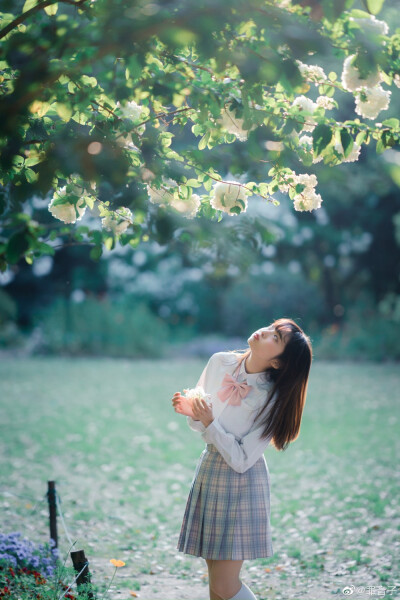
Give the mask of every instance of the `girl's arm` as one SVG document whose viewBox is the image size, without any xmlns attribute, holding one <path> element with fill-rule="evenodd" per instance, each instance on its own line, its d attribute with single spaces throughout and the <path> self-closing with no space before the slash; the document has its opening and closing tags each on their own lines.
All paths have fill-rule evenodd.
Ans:
<svg viewBox="0 0 400 600">
<path fill-rule="evenodd" d="M 192 417 L 188 416 L 187 420 L 189 427 L 193 430 L 201 433 L 205 431 L 205 427 L 200 420 L 197 420 Z M 207 370 L 209 366 L 212 359 L 212 356 L 211 356 L 200 377 L 195 387 L 199 387 L 200 386 L 206 389 L 206 378 Z"/>
<path fill-rule="evenodd" d="M 242 473 L 252 467 L 263 454 L 271 439 L 272 435 L 265 439 L 260 439 L 260 435 L 263 431 L 263 427 L 259 427 L 253 430 L 246 435 L 238 442 L 233 434 L 226 432 L 217 419 L 215 419 L 206 427 L 201 435 L 204 441 L 215 446 L 229 466 L 237 472 Z"/>
</svg>

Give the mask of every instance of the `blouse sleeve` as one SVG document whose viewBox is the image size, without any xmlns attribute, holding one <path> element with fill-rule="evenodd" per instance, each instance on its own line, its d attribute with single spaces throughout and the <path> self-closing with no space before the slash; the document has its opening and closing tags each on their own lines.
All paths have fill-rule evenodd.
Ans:
<svg viewBox="0 0 400 600">
<path fill-rule="evenodd" d="M 202 432 L 201 436 L 205 442 L 215 445 L 222 456 L 229 466 L 237 472 L 242 473 L 252 467 L 263 454 L 271 439 L 272 435 L 264 439 L 259 439 L 263 430 L 262 426 L 254 429 L 242 438 L 240 444 L 236 439 L 234 435 L 225 431 L 218 419 L 214 419 L 210 425 Z"/>
<path fill-rule="evenodd" d="M 201 433 L 205 431 L 205 427 L 201 421 L 194 420 L 193 418 L 189 417 L 187 417 L 187 421 L 190 428 L 193 430 Z M 209 366 L 212 356 L 203 370 L 203 371 L 195 387 L 196 387 L 200 386 L 204 388 L 205 386 L 205 380 L 208 366 Z"/>
</svg>

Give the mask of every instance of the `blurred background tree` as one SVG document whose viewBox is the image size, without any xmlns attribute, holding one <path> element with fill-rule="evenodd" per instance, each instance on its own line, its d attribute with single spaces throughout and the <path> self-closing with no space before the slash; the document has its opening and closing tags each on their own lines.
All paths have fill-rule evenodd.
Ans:
<svg viewBox="0 0 400 600">
<path fill-rule="evenodd" d="M 397 112 L 399 92 L 392 84 L 392 97 L 383 124 L 354 120 L 354 96 L 345 91 L 339 80 L 344 57 L 356 51 L 367 60 L 358 66 L 367 78 L 378 64 L 389 86 L 400 71 L 397 54 L 399 17 L 393 2 L 309 2 L 266 2 L 268 18 L 274 18 L 268 45 L 283 50 L 257 59 L 255 28 L 243 25 L 241 2 L 220 5 L 202 18 L 190 19 L 190 11 L 207 9 L 207 4 L 129 2 L 97 2 L 48 5 L 49 12 L 40 11 L 6 35 L 3 53 L 2 145 L 1 164 L 4 174 L 1 189 L 3 217 L 0 248 L 6 268 L 0 277 L 0 345 L 29 351 L 104 354 L 116 356 L 160 356 L 172 350 L 208 354 L 224 347 L 242 347 L 251 331 L 282 315 L 296 319 L 314 338 L 317 356 L 328 358 L 400 358 L 399 203 L 400 167 Z M 316 99 L 319 93 L 338 100 L 333 119 L 321 109 L 315 121 L 328 129 L 310 131 L 314 151 L 301 149 L 300 137 L 306 118 L 289 106 L 292 121 L 283 115 L 279 93 L 290 101 L 305 93 Z M 316 173 L 324 206 L 308 212 L 297 210 L 281 194 L 286 185 L 277 185 L 285 168 Z M 238 202 L 234 216 L 213 206 L 212 180 L 200 179 L 204 171 L 245 186 L 251 178 L 255 183 L 246 211 Z M 246 97 L 259 102 L 266 111 L 272 96 L 274 117 L 256 109 L 248 118 L 250 127 L 245 142 L 225 128 L 216 133 L 216 122 L 227 100 L 233 102 L 237 89 L 241 89 L 235 122 L 246 113 Z M 88 207 L 79 224 L 65 225 L 47 210 L 53 194 L 63 184 L 72 186 L 68 202 L 78 204 L 83 197 Z M 188 195 L 182 211 L 149 202 L 147 183 L 161 184 L 169 177 Z M 152 95 L 139 97 L 150 118 L 143 135 L 138 122 L 108 114 L 136 94 L 139 86 Z M 239 25 L 248 58 L 236 56 L 239 74 L 229 66 L 230 54 L 211 32 Z M 326 86 L 305 85 L 296 60 L 317 63 L 328 73 L 337 73 Z M 199 59 L 193 54 L 167 68 L 168 60 L 158 64 L 161 54 L 181 51 L 195 41 L 202 60 L 191 82 L 187 62 Z M 389 35 L 368 38 L 354 20 L 368 18 L 367 10 L 391 25 Z M 4 27 L 36 6 L 36 2 L 11 3 L 2 17 Z M 60 57 L 71 61 L 77 51 L 86 71 L 73 86 Z M 171 23 L 162 28 L 161 47 L 155 38 L 142 38 L 148 27 L 163 24 L 167 15 Z M 189 183 L 179 157 L 193 162 L 200 187 Z M 203 195 L 196 218 L 186 218 L 192 192 Z M 167 117 L 189 103 L 197 108 L 197 123 L 181 115 Z M 129 228 L 118 232 L 118 208 L 127 207 Z M 357 162 L 343 164 L 358 139 L 361 151 Z M 120 134 L 132 136 L 133 146 L 120 146 L 113 141 Z M 347 138 L 339 133 L 346 123 L 354 138 L 343 155 Z M 260 186 L 272 164 L 278 169 L 264 186 Z M 218 76 L 215 82 L 203 64 L 209 60 Z M 141 18 L 132 30 L 134 18 L 125 18 L 128 8 Z M 91 57 L 99 51 L 99 64 L 90 71 Z M 112 228 L 101 227 L 101 218 L 111 218 Z M 77 182 L 85 188 L 84 194 L 75 194 Z M 98 107 L 101 93 L 104 101 L 111 109 Z M 338 133 L 344 147 L 335 151 Z M 79 105 L 68 109 L 68 97 Z M 13 85 L 5 77 L 11 67 Z M 192 94 L 181 93 L 189 85 Z"/>
</svg>

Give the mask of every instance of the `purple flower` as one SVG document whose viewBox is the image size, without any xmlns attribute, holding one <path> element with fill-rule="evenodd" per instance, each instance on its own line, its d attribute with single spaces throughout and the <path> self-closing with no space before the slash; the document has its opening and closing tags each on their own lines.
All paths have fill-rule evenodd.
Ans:
<svg viewBox="0 0 400 600">
<path fill-rule="evenodd" d="M 15 567 L 17 566 L 31 568 L 37 570 L 48 577 L 52 575 L 57 565 L 57 561 L 59 557 L 58 549 L 54 547 L 54 539 L 50 543 L 38 544 L 37 548 L 33 542 L 25 538 L 21 539 L 21 532 L 13 532 L 9 534 L 0 534 L 0 543 L 1 551 L 0 558 Z"/>
</svg>

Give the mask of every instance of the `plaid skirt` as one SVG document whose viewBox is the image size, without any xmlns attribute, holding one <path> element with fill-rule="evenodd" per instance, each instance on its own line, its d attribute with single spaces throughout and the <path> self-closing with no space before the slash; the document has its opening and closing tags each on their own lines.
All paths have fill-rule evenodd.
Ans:
<svg viewBox="0 0 400 600">
<path fill-rule="evenodd" d="M 208 443 L 199 459 L 191 485 L 182 524 L 177 548 L 179 552 L 209 559 L 224 560 L 239 560 L 273 556 L 272 538 L 270 522 L 270 476 L 264 455 L 249 469 L 243 473 L 238 473 L 228 465 L 214 445 Z"/>
</svg>

